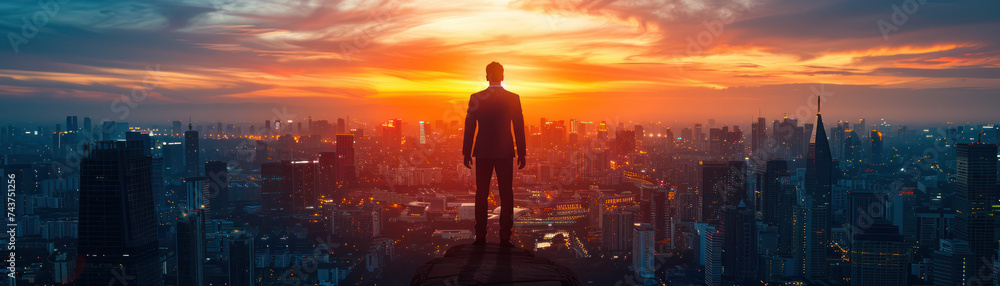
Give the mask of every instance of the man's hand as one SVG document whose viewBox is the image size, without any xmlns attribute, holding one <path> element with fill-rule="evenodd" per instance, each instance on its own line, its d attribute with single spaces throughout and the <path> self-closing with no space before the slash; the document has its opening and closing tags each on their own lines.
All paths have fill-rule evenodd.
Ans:
<svg viewBox="0 0 1000 286">
<path fill-rule="evenodd" d="M 518 162 L 518 169 L 520 170 L 524 168 L 526 164 L 526 158 L 522 156 L 521 156 L 517 158 Z"/>
<path fill-rule="evenodd" d="M 468 155 L 465 155 L 464 158 L 464 164 L 468 169 L 472 169 L 472 157 Z"/>
</svg>

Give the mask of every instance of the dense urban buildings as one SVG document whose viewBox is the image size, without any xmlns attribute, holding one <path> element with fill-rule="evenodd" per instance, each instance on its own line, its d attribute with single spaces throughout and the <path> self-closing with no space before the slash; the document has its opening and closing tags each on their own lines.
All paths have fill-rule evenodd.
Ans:
<svg viewBox="0 0 1000 286">
<path fill-rule="evenodd" d="M 620 281 L 641 285 L 973 285 L 992 283 L 996 252 L 997 175 L 999 130 L 994 124 L 906 127 L 885 121 L 840 120 L 828 127 L 826 119 L 837 114 L 826 109 L 812 121 L 787 117 L 770 123 L 762 116 L 749 123 L 752 133 L 717 120 L 692 124 L 544 119 L 527 127 L 529 166 L 515 173 L 515 245 L 570 268 L 585 284 L 612 285 Z M 460 165 L 461 129 L 457 121 L 424 120 L 410 126 L 397 119 L 366 122 L 341 120 L 281 121 L 257 123 L 194 122 L 182 128 L 175 122 L 144 124 L 120 122 L 95 126 L 128 126 L 129 132 L 106 131 L 115 141 L 97 140 L 100 127 L 74 126 L 72 117 L 47 126 L 8 125 L 1 130 L 2 174 L 14 176 L 19 198 L 17 244 L 36 246 L 18 254 L 23 266 L 19 283 L 71 283 L 102 286 L 121 278 L 131 285 L 268 285 L 287 283 L 318 285 L 400 285 L 408 273 L 453 246 L 473 242 L 474 173 Z M 62 159 L 78 151 L 53 138 L 67 138 L 65 126 L 76 130 L 82 158 L 77 166 Z M 491 228 L 497 227 L 496 189 L 489 195 Z"/>
</svg>

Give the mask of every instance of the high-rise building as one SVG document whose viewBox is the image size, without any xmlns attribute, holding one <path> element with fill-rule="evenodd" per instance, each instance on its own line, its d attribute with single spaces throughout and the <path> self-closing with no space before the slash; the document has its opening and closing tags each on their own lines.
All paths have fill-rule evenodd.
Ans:
<svg viewBox="0 0 1000 286">
<path fill-rule="evenodd" d="M 340 199 L 339 194 L 335 193 L 337 189 L 337 160 L 335 152 L 320 152 L 317 159 L 317 171 L 316 175 L 317 181 L 316 191 L 318 196 L 325 196 L 329 198 Z"/>
<path fill-rule="evenodd" d="M 419 121 L 419 143 L 422 144 L 427 144 L 429 133 L 431 132 L 430 127 L 430 123 L 426 121 Z"/>
<path fill-rule="evenodd" d="M 809 143 L 806 159 L 805 192 L 812 201 L 806 206 L 805 210 L 813 213 L 808 214 L 807 233 L 808 238 L 806 249 L 808 259 L 805 266 L 806 276 L 814 279 L 827 276 L 829 272 L 826 260 L 826 249 L 829 244 L 831 217 L 830 211 L 832 198 L 833 171 L 833 162 L 828 139 L 820 110 L 821 97 L 818 97 L 816 122 L 813 142 Z"/>
<path fill-rule="evenodd" d="M 725 253 L 723 255 L 723 275 L 726 281 L 734 281 L 739 285 L 751 285 L 757 280 L 757 263 L 758 259 L 757 250 L 757 225 L 754 218 L 756 214 L 742 201 L 737 207 L 727 206 L 723 208 L 722 218 L 718 227 L 723 235 Z"/>
<path fill-rule="evenodd" d="M 207 177 L 184 177 L 185 195 L 185 210 L 191 210 L 198 209 L 202 210 L 205 217 L 209 217 L 211 214 L 211 202 L 210 197 L 209 182 Z"/>
<path fill-rule="evenodd" d="M 760 201 L 759 205 L 763 223 L 777 226 L 782 219 L 787 216 L 788 205 L 782 204 L 781 197 L 784 193 L 784 187 L 788 181 L 789 177 L 789 173 L 787 161 L 780 159 L 772 159 L 767 161 L 766 166 L 765 173 L 757 175 L 759 180 L 757 184 L 760 189 Z"/>
<path fill-rule="evenodd" d="M 186 171 L 184 162 L 185 156 L 183 143 L 179 142 L 162 142 L 162 153 L 164 169 L 164 174 L 170 178 L 179 177 L 185 175 Z"/>
<path fill-rule="evenodd" d="M 883 148 L 883 142 L 882 133 L 876 130 L 870 130 L 870 139 L 869 154 L 868 159 L 870 164 L 874 166 L 881 166 L 884 164 L 882 156 Z"/>
<path fill-rule="evenodd" d="M 79 129 L 78 125 L 77 116 L 67 116 L 66 119 L 66 132 L 76 133 Z"/>
<path fill-rule="evenodd" d="M 91 133 L 92 131 L 92 122 L 91 117 L 87 116 L 88 117 L 84 117 L 82 131 L 84 133 Z"/>
<path fill-rule="evenodd" d="M 76 285 L 103 286 L 120 277 L 129 277 L 128 285 L 162 285 L 162 273 L 157 266 L 159 258 L 155 214 L 151 180 L 152 158 L 145 154 L 140 142 L 134 141 L 101 141 L 91 144 L 89 155 L 81 161 L 80 172 L 79 227 L 78 254 L 86 259 L 88 265 L 82 269 Z"/>
<path fill-rule="evenodd" d="M 670 229 L 670 219 L 672 216 L 669 199 L 671 194 L 674 190 L 662 186 L 652 191 L 650 206 L 650 220 L 649 220 L 655 231 L 654 237 L 657 244 L 664 244 L 670 237 L 671 232 Z"/>
<path fill-rule="evenodd" d="M 795 259 L 795 272 L 804 277 L 811 279 L 823 279 L 829 277 L 829 263 L 825 260 L 828 247 L 827 236 L 828 206 L 817 203 L 811 196 L 805 195 L 801 201 L 793 206 L 794 210 L 792 216 L 793 231 L 792 236 L 793 248 L 792 253 Z"/>
<path fill-rule="evenodd" d="M 179 136 L 181 135 L 183 131 L 182 122 L 180 121 L 172 121 L 171 136 Z"/>
<path fill-rule="evenodd" d="M 388 122 L 382 124 L 382 137 L 383 145 L 386 150 L 390 152 L 400 152 L 402 145 L 402 121 L 399 119 L 393 119 Z"/>
<path fill-rule="evenodd" d="M 701 162 L 702 172 L 701 190 L 702 202 L 702 212 L 701 221 L 710 222 L 718 221 L 722 207 L 727 205 L 734 206 L 747 199 L 747 192 L 745 170 L 746 166 L 743 161 L 726 161 L 722 162 Z"/>
<path fill-rule="evenodd" d="M 655 262 L 654 252 L 655 248 L 654 241 L 654 230 L 651 224 L 645 223 L 635 223 L 633 228 L 632 249 L 632 265 L 635 275 L 643 279 L 650 279 L 654 278 Z"/>
<path fill-rule="evenodd" d="M 251 235 L 244 233 L 238 233 L 235 237 L 230 240 L 229 249 L 229 285 L 255 285 L 255 255 L 254 240 Z"/>
<path fill-rule="evenodd" d="M 634 228 L 634 218 L 633 213 L 617 210 L 615 211 L 607 212 L 603 214 L 603 220 L 601 220 L 602 240 L 602 251 L 606 254 L 610 255 L 627 253 L 632 250 L 632 228 Z"/>
<path fill-rule="evenodd" d="M 292 207 L 290 178 L 287 177 L 282 163 L 277 162 L 265 163 L 261 165 L 261 191 L 262 209 L 270 211 L 290 211 Z"/>
<path fill-rule="evenodd" d="M 303 160 L 299 161 L 283 161 L 282 165 L 285 170 L 285 174 L 290 180 L 292 195 L 292 210 L 299 212 L 314 208 L 318 205 L 318 201 L 316 191 L 316 177 L 317 161 L 312 161 Z"/>
<path fill-rule="evenodd" d="M 721 286 L 723 282 L 723 274 L 724 238 L 724 234 L 714 226 L 709 225 L 701 232 L 703 245 L 702 246 L 705 282 L 705 285 L 712 286 Z"/>
<path fill-rule="evenodd" d="M 863 233 L 856 234 L 853 238 L 854 242 L 850 251 L 851 273 L 851 285 L 861 286 L 868 285 L 902 286 L 907 285 L 907 269 L 909 265 L 906 248 L 898 229 L 887 221 L 878 219 Z"/>
<path fill-rule="evenodd" d="M 206 238 L 205 217 L 203 210 L 199 209 L 195 209 L 183 213 L 177 218 L 176 227 L 176 250 L 178 263 L 177 274 L 177 285 L 195 285 L 193 286 L 205 285 Z"/>
<path fill-rule="evenodd" d="M 355 149 L 354 145 L 355 136 L 352 134 L 338 134 L 335 142 L 337 159 L 338 181 L 345 182 L 352 182 L 356 179 L 355 160 Z"/>
<path fill-rule="evenodd" d="M 636 150 L 636 136 L 634 130 L 617 130 L 615 136 L 615 151 L 614 155 L 618 158 L 623 158 L 627 156 Z"/>
<path fill-rule="evenodd" d="M 979 258 L 987 258 L 997 254 L 996 217 L 1000 209 L 998 201 L 997 170 L 997 144 L 968 143 L 966 144 L 957 144 L 956 184 L 954 205 L 958 213 L 955 226 L 955 238 L 967 241 L 971 252 L 978 258 L 970 265 L 975 272 L 983 268 L 987 273 L 991 273 L 993 269 L 982 263 Z"/>
<path fill-rule="evenodd" d="M 971 264 L 976 258 L 970 250 L 968 242 L 956 239 L 941 239 L 939 247 L 934 253 L 932 259 L 932 269 L 930 275 L 930 280 L 937 286 L 945 286 L 964 285 L 968 278 L 976 272 L 971 268 Z"/>
<path fill-rule="evenodd" d="M 200 176 L 201 172 L 200 167 L 201 165 L 199 145 L 199 132 L 192 130 L 192 125 L 189 123 L 189 130 L 184 133 L 185 138 L 184 142 L 185 156 L 185 168 L 186 176 Z"/>
<path fill-rule="evenodd" d="M 226 162 L 216 161 L 210 161 L 205 163 L 205 172 L 207 180 L 208 189 L 210 204 L 213 208 L 215 210 L 214 215 L 220 215 L 229 206 L 229 192 L 228 188 L 229 184 L 229 174 L 227 164 Z"/>
<path fill-rule="evenodd" d="M 754 154 L 759 154 L 760 152 L 764 152 L 764 148 L 767 148 L 766 120 L 762 117 L 758 117 L 756 123 L 751 126 L 751 152 Z"/>
</svg>

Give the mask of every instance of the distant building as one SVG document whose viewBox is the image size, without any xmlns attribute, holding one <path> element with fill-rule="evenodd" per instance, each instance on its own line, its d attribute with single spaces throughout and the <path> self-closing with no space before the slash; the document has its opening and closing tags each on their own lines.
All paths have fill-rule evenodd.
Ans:
<svg viewBox="0 0 1000 286">
<path fill-rule="evenodd" d="M 200 169 L 201 165 L 199 139 L 200 141 L 199 132 L 190 129 L 193 127 L 189 124 L 189 130 L 184 133 L 185 138 L 184 142 L 185 156 L 185 168 L 186 176 L 199 176 L 202 174 Z"/>
</svg>

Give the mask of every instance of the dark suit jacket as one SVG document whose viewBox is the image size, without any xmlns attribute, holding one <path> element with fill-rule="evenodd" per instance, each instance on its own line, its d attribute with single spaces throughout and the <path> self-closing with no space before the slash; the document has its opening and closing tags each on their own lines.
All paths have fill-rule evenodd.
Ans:
<svg viewBox="0 0 1000 286">
<path fill-rule="evenodd" d="M 514 144 L 516 140 L 518 156 L 525 156 L 525 132 L 522 111 L 519 96 L 500 87 L 490 87 L 484 90 L 471 95 L 465 123 L 465 128 L 463 150 L 463 155 L 481 158 L 512 158 L 515 154 Z M 513 126 L 513 139 L 511 132 Z M 475 144 L 473 149 L 473 139 Z"/>
</svg>

